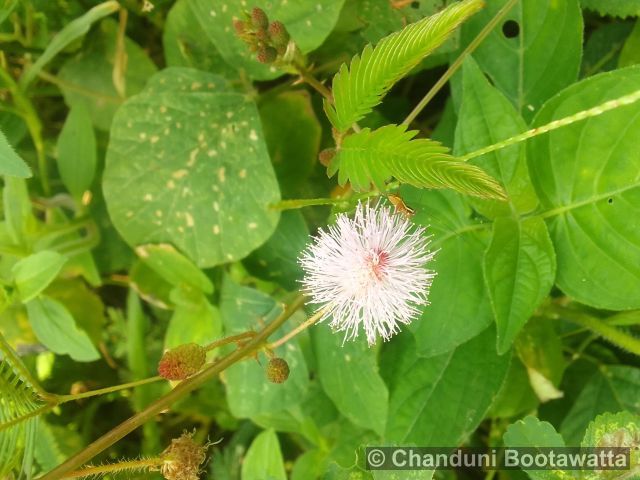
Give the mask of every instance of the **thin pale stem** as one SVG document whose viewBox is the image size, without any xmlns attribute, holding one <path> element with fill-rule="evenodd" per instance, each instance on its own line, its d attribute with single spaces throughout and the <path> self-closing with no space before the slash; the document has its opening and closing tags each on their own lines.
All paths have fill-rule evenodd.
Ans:
<svg viewBox="0 0 640 480">
<path fill-rule="evenodd" d="M 102 476 L 108 473 L 128 472 L 132 472 L 144 470 L 155 469 L 163 464 L 163 460 L 158 457 L 156 458 L 144 459 L 121 462 L 96 466 L 92 466 L 68 473 L 59 478 L 61 479 L 82 478 L 92 476 Z"/>
<path fill-rule="evenodd" d="M 277 318 L 266 326 L 244 346 L 223 357 L 197 374 L 181 382 L 172 390 L 149 405 L 143 410 L 123 422 L 66 461 L 38 479 L 42 480 L 57 480 L 90 460 L 95 456 L 137 428 L 153 418 L 159 413 L 194 390 L 200 387 L 230 366 L 246 357 L 261 348 L 266 340 L 296 311 L 304 304 L 303 296 L 299 295 L 291 303 Z"/>
<path fill-rule="evenodd" d="M 205 350 L 210 351 L 216 348 L 232 343 L 234 343 L 245 340 L 255 337 L 257 333 L 253 331 L 249 331 L 236 335 L 217 340 L 209 344 L 205 348 Z"/>
<path fill-rule="evenodd" d="M 603 103 L 597 106 L 591 108 L 535 128 L 497 143 L 469 153 L 458 158 L 459 160 L 466 161 L 494 151 L 502 149 L 529 139 L 534 137 L 589 118 L 595 117 L 614 109 L 624 106 L 630 105 L 640 100 L 640 89 L 629 94 Z"/>
<path fill-rule="evenodd" d="M 266 346 L 270 350 L 274 350 L 280 346 L 287 342 L 296 336 L 300 333 L 316 323 L 323 315 L 327 311 L 328 307 L 326 307 L 321 309 L 309 318 L 304 322 L 279 339 Z"/>
<path fill-rule="evenodd" d="M 98 396 L 133 388 L 163 380 L 163 378 L 159 376 L 155 376 L 149 378 L 127 383 L 117 385 L 100 389 L 93 390 L 77 394 L 63 395 L 57 395 L 58 404 L 66 403 L 71 401 Z"/>
<path fill-rule="evenodd" d="M 502 8 L 469 44 L 450 66 L 447 70 L 433 86 L 409 114 L 401 124 L 408 125 L 415 120 L 415 119 L 461 66 L 465 58 L 478 47 L 481 43 L 491 32 L 499 22 L 517 2 L 519 0 L 510 0 Z"/>
<path fill-rule="evenodd" d="M 44 414 L 49 412 L 54 409 L 58 405 L 55 403 L 49 403 L 38 408 L 28 413 L 12 419 L 0 424 L 0 432 L 1 432 L 21 423 L 31 418 L 37 417 Z"/>
<path fill-rule="evenodd" d="M 333 98 L 330 90 L 321 82 L 308 70 L 304 67 L 300 65 L 294 65 L 294 67 L 300 76 L 302 80 L 313 88 L 330 102 L 333 102 Z"/>
</svg>

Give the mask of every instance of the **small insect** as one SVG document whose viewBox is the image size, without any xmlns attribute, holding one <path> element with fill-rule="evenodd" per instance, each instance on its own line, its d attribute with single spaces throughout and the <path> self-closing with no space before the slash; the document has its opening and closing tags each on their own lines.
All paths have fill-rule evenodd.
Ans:
<svg viewBox="0 0 640 480">
<path fill-rule="evenodd" d="M 395 211 L 403 214 L 407 218 L 411 218 L 415 214 L 415 210 L 408 206 L 400 196 L 395 194 L 388 194 L 387 198 L 395 208 Z"/>
</svg>

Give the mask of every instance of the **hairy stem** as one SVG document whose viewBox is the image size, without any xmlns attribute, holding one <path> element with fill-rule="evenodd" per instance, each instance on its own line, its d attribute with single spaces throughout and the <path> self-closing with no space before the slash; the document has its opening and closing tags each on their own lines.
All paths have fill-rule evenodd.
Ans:
<svg viewBox="0 0 640 480">
<path fill-rule="evenodd" d="M 92 466 L 68 473 L 59 478 L 63 479 L 80 478 L 94 476 L 102 476 L 108 473 L 128 472 L 132 473 L 151 469 L 156 469 L 164 462 L 160 457 L 154 458 L 127 461 L 97 466 Z"/>
<path fill-rule="evenodd" d="M 273 350 L 285 343 L 294 337 L 314 324 L 321 318 L 326 311 L 328 307 L 324 307 L 318 311 L 304 322 L 279 339 L 271 343 L 267 347 L 268 349 Z"/>
<path fill-rule="evenodd" d="M 608 111 L 624 106 L 630 105 L 640 100 L 640 89 L 627 95 L 611 100 L 605 102 L 599 105 L 566 117 L 551 122 L 543 126 L 537 127 L 492 145 L 474 151 L 457 158 L 464 161 L 516 144 L 534 137 L 541 134 L 546 133 L 582 120 L 600 115 Z"/>
<path fill-rule="evenodd" d="M 43 480 L 56 480 L 62 478 L 71 471 L 79 467 L 110 446 L 194 390 L 200 387 L 230 366 L 246 357 L 261 348 L 266 340 L 296 311 L 304 304 L 303 295 L 298 295 L 280 315 L 260 331 L 246 344 L 203 370 L 198 374 L 183 381 L 172 390 L 142 410 L 107 433 L 51 471 L 38 479 Z"/>
<path fill-rule="evenodd" d="M 435 96 L 460 67 L 467 56 L 477 48 L 484 39 L 488 36 L 498 23 L 515 4 L 519 0 L 509 0 L 503 7 L 468 45 L 433 86 L 404 120 L 401 124 L 405 125 L 409 125 L 420 113 Z"/>
<path fill-rule="evenodd" d="M 571 322 L 582 326 L 607 340 L 618 347 L 634 354 L 640 356 L 640 339 L 634 337 L 612 326 L 605 321 L 582 312 L 569 308 L 565 308 L 557 306 L 548 307 L 552 314 L 560 318 L 563 318 Z"/>
<path fill-rule="evenodd" d="M 221 339 L 215 341 L 207 345 L 205 348 L 206 351 L 210 351 L 214 349 L 231 343 L 235 343 L 244 340 L 255 337 L 257 333 L 253 331 L 249 331 L 243 333 L 231 336 Z"/>
</svg>

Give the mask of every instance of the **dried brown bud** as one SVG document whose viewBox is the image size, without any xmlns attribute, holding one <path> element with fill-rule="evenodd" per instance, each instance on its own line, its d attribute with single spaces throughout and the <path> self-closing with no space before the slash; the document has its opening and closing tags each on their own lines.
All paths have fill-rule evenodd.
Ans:
<svg viewBox="0 0 640 480">
<path fill-rule="evenodd" d="M 273 383 L 281 384 L 286 381 L 289 375 L 290 370 L 287 362 L 282 358 L 276 357 L 269 360 L 266 371 L 268 380 Z"/>
<path fill-rule="evenodd" d="M 164 353 L 158 365 L 158 371 L 159 375 L 168 380 L 183 380 L 196 373 L 201 369 L 206 360 L 206 350 L 202 347 L 194 343 L 190 343 L 179 346 Z"/>
<path fill-rule="evenodd" d="M 201 469 L 201 465 L 205 462 L 207 446 L 202 446 L 195 443 L 192 439 L 193 433 L 188 433 L 184 432 L 181 437 L 172 440 L 171 445 L 165 449 L 161 456 L 163 462 L 160 471 L 166 480 L 198 480 Z"/>
<path fill-rule="evenodd" d="M 272 63 L 277 59 L 278 53 L 276 49 L 272 47 L 266 46 L 268 47 L 263 47 L 258 49 L 256 57 L 259 62 L 266 64 Z"/>
<path fill-rule="evenodd" d="M 268 18 L 265 12 L 261 9 L 255 6 L 252 10 L 250 15 L 251 23 L 256 30 L 266 30 L 268 26 Z"/>
<path fill-rule="evenodd" d="M 333 148 L 328 148 L 321 151 L 318 156 L 319 161 L 323 166 L 328 167 L 332 159 L 334 158 L 336 154 L 336 150 Z"/>
<path fill-rule="evenodd" d="M 274 46 L 278 49 L 286 47 L 290 39 L 290 36 L 285 26 L 282 22 L 278 21 L 273 21 L 269 26 L 269 35 Z"/>
</svg>

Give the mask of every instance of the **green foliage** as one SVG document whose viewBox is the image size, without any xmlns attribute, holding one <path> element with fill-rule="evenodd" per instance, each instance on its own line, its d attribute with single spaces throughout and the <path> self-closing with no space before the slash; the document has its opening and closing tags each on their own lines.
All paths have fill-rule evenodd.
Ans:
<svg viewBox="0 0 640 480">
<path fill-rule="evenodd" d="M 443 43 L 451 32 L 466 19 L 478 11 L 483 5 L 482 0 L 466 0 L 452 5 L 440 13 L 414 23 L 380 41 L 375 48 L 368 45 L 360 55 L 353 58 L 349 66 L 343 64 L 332 83 L 333 105 L 325 99 L 325 110 L 334 127 L 341 131 L 345 131 L 371 111 L 394 84 L 413 69 L 421 60 Z"/>
<path fill-rule="evenodd" d="M 608 15 L 617 16 L 623 18 L 631 16 L 640 16 L 640 6 L 635 0 L 581 0 L 582 7 L 588 9 L 596 11 L 603 16 Z"/>
<path fill-rule="evenodd" d="M 486 198 L 504 199 L 504 193 L 501 186 L 492 178 L 479 168 L 464 162 L 458 161 L 448 154 L 448 149 L 437 142 L 427 139 L 413 139 L 417 131 L 407 131 L 405 126 L 388 125 L 373 131 L 367 128 L 346 137 L 340 146 L 329 168 L 329 175 L 339 172 L 338 181 L 341 185 L 349 181 L 355 190 L 367 190 L 372 182 L 379 188 L 384 188 L 385 181 L 392 177 L 403 183 L 418 187 L 439 188 L 450 188 L 460 192 Z"/>
<path fill-rule="evenodd" d="M 193 70 L 171 68 L 166 70 L 150 83 L 146 90 L 123 105 L 114 118 L 103 183 L 106 202 L 116 227 L 130 245 L 170 242 L 199 266 L 208 267 L 242 258 L 266 240 L 277 226 L 278 214 L 268 206 L 279 200 L 279 191 L 262 136 L 258 115 L 253 102 L 229 89 L 220 77 Z M 155 93 L 155 84 L 163 87 L 163 93 Z M 154 176 L 146 175 L 149 168 L 154 170 Z"/>
<path fill-rule="evenodd" d="M 38 420 L 36 416 L 29 416 L 43 404 L 32 382 L 31 377 L 26 375 L 26 369 L 4 338 L 0 334 L 0 475 L 7 476 L 16 468 L 26 474 L 30 479 L 35 437 L 38 427 Z M 26 419 L 20 420 L 21 416 Z"/>
<path fill-rule="evenodd" d="M 529 144 L 528 160 L 533 182 L 548 220 L 549 230 L 556 252 L 558 265 L 557 284 L 564 292 L 582 303 L 596 307 L 616 310 L 640 307 L 640 291 L 636 287 L 640 281 L 640 230 L 636 226 L 640 205 L 635 132 L 640 124 L 638 114 L 640 106 L 634 104 L 583 122 L 577 123 L 543 137 L 534 138 Z M 640 88 L 640 67 L 629 68 L 599 75 L 576 83 L 548 102 L 535 118 L 534 125 L 541 125 Z"/>
<path fill-rule="evenodd" d="M 14 176 L 22 178 L 26 178 L 31 176 L 31 172 L 29 168 L 21 158 L 17 154 L 8 141 L 4 133 L 0 132 L 0 174 L 10 176 Z"/>
<path fill-rule="evenodd" d="M 192 432 L 211 457 L 200 477 L 224 480 L 379 480 L 463 478 L 621 480 L 638 472 L 501 471 L 495 472 L 368 471 L 363 449 L 376 445 L 549 447 L 553 446 L 638 445 L 640 428 L 640 193 L 639 184 L 640 76 L 637 21 L 614 18 L 638 13 L 629 1 L 565 0 L 519 0 L 463 60 L 460 55 L 508 1 L 390 0 L 177 0 L 82 2 L 78 0 L 0 0 L 0 383 L 0 478 L 63 478 L 56 465 L 89 448 L 94 466 L 113 459 L 157 457 L 182 431 Z M 341 213 L 351 215 L 359 202 L 397 206 L 397 214 L 425 229 L 435 258 L 426 266 L 436 272 L 426 306 L 391 339 L 369 348 L 361 339 L 348 343 L 325 322 L 309 325 L 314 310 L 301 292 L 300 252 Z M 207 350 L 202 372 L 176 383 L 155 379 L 164 350 L 195 343 Z M 99 453 L 92 442 L 119 425 L 126 431 L 135 413 L 148 420 Z M 256 53 L 282 34 L 282 24 L 292 36 L 274 64 L 260 64 Z M 291 373 L 283 383 L 270 383 L 266 369 L 272 358 L 284 358 Z M 450 65 L 461 67 L 426 105 L 420 100 Z M 237 35 L 249 19 L 268 16 L 267 28 L 241 32 L 252 50 Z M 349 289 L 358 283 L 355 272 L 337 271 Z M 255 338 L 276 319 L 283 321 L 255 346 Z"/>
</svg>

